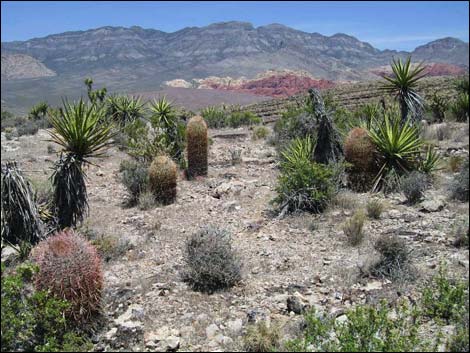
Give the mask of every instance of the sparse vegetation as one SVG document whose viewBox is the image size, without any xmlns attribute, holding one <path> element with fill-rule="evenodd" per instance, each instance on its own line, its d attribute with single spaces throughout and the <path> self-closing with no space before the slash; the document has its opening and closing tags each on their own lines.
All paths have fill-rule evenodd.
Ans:
<svg viewBox="0 0 470 353">
<path fill-rule="evenodd" d="M 384 209 L 385 208 L 384 203 L 377 199 L 372 199 L 367 202 L 367 203 L 366 207 L 369 218 L 376 219 L 380 219 L 380 217 Z"/>
<path fill-rule="evenodd" d="M 134 161 L 130 161 L 126 160 L 121 162 L 120 168 L 121 174 L 121 179 L 123 183 L 126 187 L 131 197 L 131 202 L 134 202 L 139 199 L 140 195 L 148 188 L 148 168 L 140 162 Z"/>
<path fill-rule="evenodd" d="M 194 234 L 186 241 L 184 253 L 185 269 L 183 273 L 183 278 L 193 289 L 204 292 L 212 293 L 216 291 L 232 287 L 241 280 L 241 262 L 237 255 L 232 248 L 230 235 L 225 231 L 212 227 L 208 227 Z"/>
<path fill-rule="evenodd" d="M 269 135 L 269 129 L 263 126 L 258 126 L 253 129 L 252 138 L 253 139 L 255 140 L 264 139 Z"/>
<path fill-rule="evenodd" d="M 457 96 L 457 97 L 451 106 L 451 110 L 457 122 L 464 122 L 468 121 L 469 115 L 469 108 L 470 110 L 469 101 L 469 94 L 467 93 L 462 93 Z"/>
<path fill-rule="evenodd" d="M 365 215 L 363 211 L 357 211 L 343 226 L 343 231 L 347 238 L 350 245 L 355 246 L 359 245 L 363 241 L 364 235 L 363 231 L 363 227 L 365 219 Z"/>
<path fill-rule="evenodd" d="M 453 182 L 451 186 L 451 198 L 464 202 L 469 202 L 469 158 L 467 157 L 461 167 L 460 171 L 454 178 Z"/>
<path fill-rule="evenodd" d="M 429 180 L 426 175 L 415 171 L 403 177 L 401 184 L 401 188 L 404 195 L 406 199 L 409 204 L 415 204 L 421 200 L 424 196 L 424 192 L 429 186 Z"/>
<path fill-rule="evenodd" d="M 250 325 L 247 329 L 247 331 L 243 339 L 243 346 L 246 352 L 270 352 L 275 351 L 279 348 L 280 344 L 281 335 L 280 328 L 273 324 L 269 324 L 264 320 L 263 320 L 255 324 Z"/>
<path fill-rule="evenodd" d="M 372 275 L 388 278 L 395 280 L 397 279 L 404 280 L 408 278 L 413 278 L 413 272 L 410 266 L 410 251 L 404 241 L 397 236 L 383 235 L 378 238 L 374 244 L 374 249 L 379 253 L 380 258 L 369 270 Z"/>
</svg>

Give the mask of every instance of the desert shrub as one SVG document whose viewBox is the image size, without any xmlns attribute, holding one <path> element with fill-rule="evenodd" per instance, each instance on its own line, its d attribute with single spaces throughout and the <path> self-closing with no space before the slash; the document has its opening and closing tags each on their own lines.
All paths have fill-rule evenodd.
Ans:
<svg viewBox="0 0 470 353">
<path fill-rule="evenodd" d="M 466 220 L 456 222 L 453 229 L 454 237 L 453 245 L 457 247 L 464 247 L 469 248 L 470 234 L 469 222 L 467 218 Z"/>
<path fill-rule="evenodd" d="M 372 199 L 367 202 L 366 208 L 369 218 L 376 219 L 380 219 L 381 214 L 383 211 L 385 207 L 384 208 L 384 203 L 377 199 Z"/>
<path fill-rule="evenodd" d="M 226 125 L 233 128 L 237 128 L 241 126 L 247 125 L 248 126 L 259 124 L 262 122 L 261 118 L 260 118 L 251 112 L 247 111 L 232 111 L 228 116 L 226 120 Z"/>
<path fill-rule="evenodd" d="M 360 128 L 353 128 L 347 136 L 344 146 L 344 153 L 346 162 L 350 163 L 351 167 L 348 170 L 348 179 L 353 190 L 360 191 L 365 191 L 371 188 L 375 177 L 379 170 L 377 150 L 374 144 L 368 134 L 367 130 Z"/>
<path fill-rule="evenodd" d="M 91 342 L 84 334 L 74 330 L 64 315 L 70 304 L 64 300 L 49 296 L 46 291 L 31 292 L 28 288 L 31 277 L 38 271 L 37 267 L 27 264 L 20 265 L 13 274 L 6 274 L 3 262 L 2 264 L 1 275 L 1 351 L 24 351 L 28 352 L 37 351 L 52 352 L 71 351 L 89 351 L 93 346 Z"/>
<path fill-rule="evenodd" d="M 125 135 L 126 147 L 127 153 L 136 160 L 148 166 L 157 155 L 164 153 L 165 147 L 162 134 L 158 134 L 155 130 L 147 125 L 142 120 L 138 119 L 133 122 L 126 125 L 122 130 Z"/>
<path fill-rule="evenodd" d="M 467 93 L 460 93 L 454 101 L 451 106 L 451 110 L 457 122 L 464 122 L 468 121 L 470 107 L 469 106 L 469 94 Z"/>
<path fill-rule="evenodd" d="M 1 131 L 5 131 L 5 129 L 10 128 L 10 129 L 14 127 L 15 125 L 16 118 L 14 114 L 10 112 L 5 110 L 1 110 Z"/>
<path fill-rule="evenodd" d="M 418 172 L 414 171 L 403 177 L 401 184 L 401 188 L 404 195 L 406 199 L 409 204 L 414 204 L 420 201 L 424 196 L 424 191 L 428 188 L 429 184 L 429 178 L 425 174 Z"/>
<path fill-rule="evenodd" d="M 274 128 L 274 133 L 273 142 L 278 152 L 282 152 L 295 138 L 304 138 L 309 137 L 313 140 L 316 136 L 316 131 L 318 127 L 318 124 L 313 114 L 305 111 L 305 109 L 291 109 L 282 114 L 281 118 L 276 121 Z"/>
<path fill-rule="evenodd" d="M 66 300 L 70 303 L 70 307 L 66 312 L 67 316 L 77 322 L 86 322 L 100 311 L 101 299 L 103 287 L 103 276 L 100 259 L 95 248 L 82 236 L 68 229 L 58 233 L 40 242 L 32 251 L 31 255 L 34 262 L 40 268 L 35 277 L 35 288 L 40 291 L 45 290 L 58 298 Z"/>
<path fill-rule="evenodd" d="M 148 169 L 148 183 L 149 189 L 153 194 L 156 201 L 166 205 L 172 203 L 176 198 L 177 188 L 176 190 L 177 182 L 177 168 L 175 163 L 167 156 L 162 155 L 156 157 Z"/>
<path fill-rule="evenodd" d="M 455 176 L 453 181 L 450 187 L 451 195 L 452 198 L 460 201 L 467 202 L 469 201 L 469 158 L 467 158 L 462 165 L 459 173 Z"/>
<path fill-rule="evenodd" d="M 150 191 L 145 191 L 139 194 L 138 202 L 138 206 L 140 210 L 148 210 L 152 208 L 156 205 L 156 202 L 154 194 Z"/>
<path fill-rule="evenodd" d="M 227 113 L 223 110 L 220 108 L 213 106 L 212 106 L 204 108 L 201 112 L 201 115 L 207 124 L 208 128 L 220 128 L 225 126 L 225 122 Z"/>
<path fill-rule="evenodd" d="M 128 250 L 132 248 L 132 246 L 129 241 L 122 238 L 116 235 L 94 234 L 92 237 L 86 236 L 94 239 L 90 239 L 90 243 L 96 248 L 99 255 L 104 261 L 108 262 L 121 256 L 125 255 Z"/>
<path fill-rule="evenodd" d="M 469 339 L 470 335 L 469 334 L 469 320 L 468 303 L 468 299 L 464 309 L 465 312 L 461 314 L 461 318 L 458 319 L 454 333 L 449 337 L 447 344 L 447 348 L 449 352 L 469 352 L 470 348 Z"/>
<path fill-rule="evenodd" d="M 269 135 L 269 129 L 266 127 L 262 126 L 259 126 L 255 127 L 252 134 L 252 138 L 253 140 L 264 139 Z"/>
<path fill-rule="evenodd" d="M 361 243 L 364 237 L 363 228 L 365 217 L 364 212 L 358 210 L 343 226 L 343 231 L 347 238 L 350 245 L 355 246 Z"/>
<path fill-rule="evenodd" d="M 24 123 L 20 125 L 17 125 L 16 128 L 18 136 L 29 135 L 34 135 L 38 132 L 39 128 L 39 126 L 37 122 L 32 120 L 29 120 Z"/>
<path fill-rule="evenodd" d="M 225 231 L 212 227 L 208 227 L 192 235 L 185 243 L 184 256 L 184 260 L 186 267 L 182 275 L 184 280 L 195 290 L 211 293 L 220 290 L 228 288 L 233 286 L 241 280 L 241 262 L 237 255 L 232 248 L 230 235 Z"/>
<path fill-rule="evenodd" d="M 342 210 L 357 210 L 361 205 L 361 204 L 357 197 L 357 194 L 346 189 L 342 190 L 340 190 L 332 199 L 330 204 L 332 208 L 336 207 Z"/>
<path fill-rule="evenodd" d="M 309 137 L 304 139 L 295 139 L 290 145 L 282 154 L 281 169 L 276 189 L 278 196 L 272 201 L 279 206 L 282 213 L 291 212 L 302 210 L 317 213 L 321 212 L 325 209 L 337 190 L 337 176 L 333 167 L 329 165 L 324 165 L 310 161 L 313 145 Z"/>
<path fill-rule="evenodd" d="M 413 278 L 413 276 L 410 265 L 410 252 L 405 242 L 396 236 L 387 235 L 383 235 L 378 238 L 374 244 L 374 249 L 379 253 L 380 257 L 378 261 L 370 267 L 370 274 L 381 277 L 389 278 L 393 280 L 401 278 L 402 279 Z"/>
<path fill-rule="evenodd" d="M 245 351 L 250 352 L 268 352 L 275 351 L 279 348 L 280 344 L 281 335 L 279 327 L 273 324 L 269 325 L 264 319 L 255 324 L 248 326 L 247 331 L 243 339 L 243 347 Z"/>
<path fill-rule="evenodd" d="M 37 206 L 34 200 L 33 190 L 30 182 L 26 179 L 18 168 L 15 162 L 8 162 L 1 165 L 1 234 L 2 240 L 14 245 L 31 244 L 37 243 L 43 237 L 43 231 Z"/>
<path fill-rule="evenodd" d="M 429 349 L 429 345 L 419 335 L 419 324 L 415 321 L 419 314 L 416 310 L 403 302 L 391 308 L 384 300 L 377 305 L 359 305 L 345 313 L 346 320 L 340 321 L 316 313 L 313 309 L 305 314 L 305 328 L 303 332 L 303 336 L 297 339 L 288 341 L 285 345 L 288 351 L 304 352 L 309 351 L 344 352 L 396 352 L 417 351 Z"/>
<path fill-rule="evenodd" d="M 452 172 L 454 173 L 460 170 L 464 161 L 464 158 L 461 156 L 457 156 L 453 155 L 449 157 L 448 162 L 448 169 Z"/>
<path fill-rule="evenodd" d="M 422 303 L 424 312 L 428 317 L 446 320 L 447 323 L 454 321 L 459 319 L 462 312 L 466 307 L 466 303 L 468 303 L 468 282 L 456 280 L 449 278 L 445 264 L 441 264 L 439 267 L 438 274 L 434 276 L 424 288 L 423 291 Z"/>
<path fill-rule="evenodd" d="M 191 118 L 187 126 L 187 149 L 188 161 L 187 176 L 190 178 L 207 175 L 208 167 L 208 135 L 206 123 L 203 118 L 199 116 Z"/>
<path fill-rule="evenodd" d="M 136 161 L 130 161 L 126 160 L 121 162 L 120 166 L 121 176 L 121 180 L 127 189 L 134 203 L 137 200 L 142 192 L 147 189 L 148 183 L 148 168 L 144 165 Z"/>
</svg>

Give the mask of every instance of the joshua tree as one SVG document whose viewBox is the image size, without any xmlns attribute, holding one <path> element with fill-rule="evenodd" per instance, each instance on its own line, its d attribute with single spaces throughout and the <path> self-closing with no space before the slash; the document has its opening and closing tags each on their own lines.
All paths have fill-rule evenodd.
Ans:
<svg viewBox="0 0 470 353">
<path fill-rule="evenodd" d="M 394 75 L 391 77 L 384 76 L 383 78 L 387 81 L 381 88 L 387 92 L 393 93 L 400 104 L 401 114 L 401 123 L 404 124 L 411 112 L 410 121 L 416 121 L 421 116 L 423 109 L 423 98 L 416 92 L 417 82 L 426 75 L 422 73 L 425 69 L 421 62 L 415 68 L 411 68 L 411 57 L 408 57 L 404 64 L 401 59 L 395 60 L 394 58 L 391 67 Z"/>
<path fill-rule="evenodd" d="M 48 111 L 49 107 L 47 103 L 45 102 L 41 102 L 31 108 L 29 115 L 30 119 L 37 120 L 39 120 L 45 117 Z"/>
</svg>

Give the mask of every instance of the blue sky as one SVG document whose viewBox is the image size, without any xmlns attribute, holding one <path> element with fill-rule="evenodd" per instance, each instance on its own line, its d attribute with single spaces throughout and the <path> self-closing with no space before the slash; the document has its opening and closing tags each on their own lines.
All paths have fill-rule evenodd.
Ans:
<svg viewBox="0 0 470 353">
<path fill-rule="evenodd" d="M 1 41 L 24 40 L 74 30 L 84 30 L 108 25 L 129 27 L 133 25 L 172 32 L 188 26 L 203 26 L 216 22 L 235 20 L 250 22 L 257 26 L 273 23 L 281 23 L 294 28 L 308 32 L 318 32 L 324 35 L 330 35 L 340 32 L 352 35 L 380 49 L 412 50 L 417 46 L 441 37 L 452 36 L 468 42 L 469 34 L 469 6 L 467 1 L 417 2 L 252 2 L 245 1 L 215 2 L 97 2 L 39 1 L 35 2 L 1 1 Z"/>
</svg>

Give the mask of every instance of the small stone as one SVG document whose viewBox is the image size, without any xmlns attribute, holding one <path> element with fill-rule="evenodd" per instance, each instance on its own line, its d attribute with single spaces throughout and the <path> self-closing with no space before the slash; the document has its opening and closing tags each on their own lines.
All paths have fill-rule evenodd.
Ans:
<svg viewBox="0 0 470 353">
<path fill-rule="evenodd" d="M 301 301 L 297 296 L 289 296 L 287 299 L 287 308 L 288 312 L 293 312 L 296 314 L 302 314 L 305 308 L 304 304 Z"/>
<path fill-rule="evenodd" d="M 219 331 L 219 327 L 213 323 L 206 328 L 206 335 L 208 339 L 211 339 L 215 337 Z"/>
<path fill-rule="evenodd" d="M 238 335 L 241 333 L 243 325 L 243 323 L 241 319 L 236 319 L 236 320 L 228 322 L 227 326 L 230 333 L 234 335 Z"/>
</svg>

